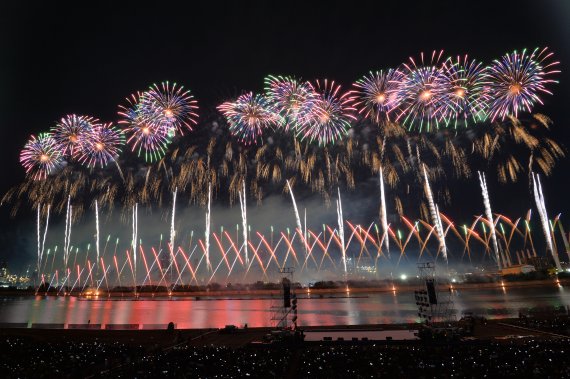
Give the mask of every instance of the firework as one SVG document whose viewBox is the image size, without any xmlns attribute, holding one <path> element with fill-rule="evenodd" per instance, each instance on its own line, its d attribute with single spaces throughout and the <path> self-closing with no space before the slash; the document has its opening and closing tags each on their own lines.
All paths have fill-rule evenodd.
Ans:
<svg viewBox="0 0 570 379">
<path fill-rule="evenodd" d="M 78 217 L 97 200 L 99 207 L 112 207 L 120 202 L 126 211 L 136 204 L 161 206 L 169 193 L 179 189 L 178 196 L 193 203 L 207 204 L 210 196 L 227 195 L 231 203 L 238 200 L 244 181 L 249 197 L 261 201 L 268 192 L 286 188 L 286 182 L 321 195 L 330 202 L 336 188 L 343 186 L 353 190 L 364 172 L 379 174 L 394 195 L 395 208 L 401 215 L 406 198 L 411 192 L 408 184 L 406 196 L 399 190 L 398 183 L 422 183 L 420 169 L 424 164 L 431 182 L 440 184 L 446 177 L 450 166 L 458 177 L 467 177 L 483 163 L 502 182 L 520 180 L 525 172 L 535 171 L 548 175 L 566 151 L 546 134 L 551 122 L 546 115 L 533 114 L 530 123 L 513 117 L 477 128 L 429 133 L 416 132 L 436 129 L 441 125 L 471 125 L 489 120 L 494 99 L 492 76 L 479 63 L 464 56 L 448 59 L 440 66 L 441 52 L 404 65 L 402 69 L 373 72 L 357 81 L 347 95 L 332 81 L 303 82 L 292 77 L 268 76 L 265 82 L 265 95 L 245 94 L 218 107 L 228 123 L 212 120 L 211 125 L 198 131 L 196 138 L 176 141 L 172 149 L 167 149 L 177 133 L 195 126 L 195 114 L 173 99 L 184 99 L 195 104 L 188 92 L 167 82 L 131 96 L 120 108 L 121 124 L 129 147 L 149 162 L 160 161 L 141 175 L 136 167 L 130 167 L 123 173 L 117 164 L 122 181 L 110 170 L 80 169 L 78 162 L 91 168 L 116 162 L 123 138 L 118 131 L 85 116 L 67 116 L 60 122 L 61 142 L 53 136 L 55 153 L 22 153 L 22 162 L 29 173 L 25 181 L 5 194 L 1 200 L 14 203 L 14 211 L 26 202 L 36 208 L 41 204 L 51 204 L 54 213 L 61 213 L 69 196 L 74 202 L 74 218 Z M 541 75 L 554 73 L 555 63 L 545 64 L 551 55 L 544 51 L 519 54 L 517 58 Z M 61 169 L 55 170 L 64 159 L 65 154 L 78 157 Z M 354 128 L 357 112 L 371 121 Z M 449 200 L 449 193 L 444 189 L 433 195 Z M 297 138 L 282 138 L 281 127 Z M 347 135 L 350 130 L 350 137 L 333 147 L 335 142 Z M 501 114 L 510 115 L 508 110 L 494 114 L 498 121 Z M 91 123 L 91 127 L 80 127 L 82 120 Z M 369 123 L 379 123 L 381 128 L 371 128 Z M 270 134 L 268 129 L 277 129 L 277 135 Z M 49 176 L 49 181 L 35 179 Z M 543 78 L 542 84 L 552 81 Z"/>
<path fill-rule="evenodd" d="M 400 104 L 400 96 L 399 91 L 405 77 L 403 73 L 398 70 L 388 69 L 386 72 L 382 71 L 371 72 L 357 81 L 352 85 L 356 88 L 352 92 L 352 96 L 353 106 L 358 109 L 358 113 L 365 118 L 369 118 L 378 124 L 390 120 L 390 113 Z"/>
<path fill-rule="evenodd" d="M 75 158 L 80 152 L 83 141 L 89 138 L 89 134 L 94 126 L 98 125 L 98 120 L 92 117 L 86 116 L 80 116 L 73 114 L 64 117 L 51 130 L 53 139 L 56 141 L 58 148 L 63 155 L 67 155 Z"/>
<path fill-rule="evenodd" d="M 51 174 L 63 163 L 63 159 L 57 143 L 50 133 L 41 133 L 37 137 L 32 135 L 30 139 L 26 144 L 20 154 L 20 161 L 26 171 L 27 175 L 36 180 L 40 180 L 44 179 Z"/>
<path fill-rule="evenodd" d="M 156 84 L 152 85 L 148 91 L 142 95 L 140 105 L 142 114 L 147 122 L 155 123 L 159 127 L 164 127 L 175 133 L 183 135 L 185 130 L 192 131 L 197 122 L 198 117 L 196 110 L 198 109 L 197 102 L 189 90 L 185 90 L 183 86 L 179 86 L 175 83 L 171 84 L 167 81 L 162 82 L 160 86 Z"/>
<path fill-rule="evenodd" d="M 274 76 L 265 77 L 265 91 L 266 95 L 283 118 L 285 130 L 296 129 L 299 124 L 303 123 L 310 114 L 317 97 L 311 86 L 306 82 L 300 82 L 295 79 L 290 77 Z"/>
<path fill-rule="evenodd" d="M 322 146 L 333 143 L 346 135 L 351 127 L 351 122 L 357 118 L 354 115 L 355 108 L 350 105 L 351 101 L 350 92 L 342 93 L 341 86 L 325 79 L 322 81 L 316 81 L 313 89 L 319 96 L 312 109 L 311 114 L 303 123 L 299 128 L 297 134 L 302 140 L 317 141 Z"/>
<path fill-rule="evenodd" d="M 141 94 L 137 93 L 132 95 L 126 99 L 127 105 L 120 105 L 118 114 L 122 117 L 118 124 L 123 124 L 125 133 L 127 136 L 127 143 L 133 152 L 136 151 L 138 156 L 143 156 L 147 162 L 153 162 L 161 159 L 164 155 L 171 140 L 173 130 L 167 127 L 162 123 L 158 122 L 154 122 L 154 118 L 144 114 L 144 111 L 141 106 Z"/>
<path fill-rule="evenodd" d="M 114 161 L 118 156 L 124 143 L 124 137 L 123 132 L 113 127 L 110 123 L 108 124 L 101 124 L 95 127 L 90 134 L 89 139 L 87 139 L 83 145 L 79 161 L 88 167 L 94 167 L 99 166 L 102 168 L 106 166 L 110 161 Z"/>
<path fill-rule="evenodd" d="M 525 48 L 521 53 L 517 51 L 504 55 L 500 60 L 496 60 L 489 66 L 485 75 L 485 84 L 489 86 L 490 94 L 492 98 L 489 113 L 491 120 L 499 119 L 503 120 L 507 116 L 513 115 L 517 118 L 519 112 L 524 111 L 531 112 L 534 105 L 542 102 L 539 96 L 540 93 L 553 94 L 547 89 L 547 85 L 558 82 L 549 76 L 561 72 L 555 68 L 560 62 L 550 62 L 553 54 L 545 48 L 541 50 L 537 48 L 529 54 Z"/>
<path fill-rule="evenodd" d="M 454 118 L 456 127 L 458 121 L 461 119 L 466 127 L 470 119 L 474 123 L 483 122 L 487 117 L 486 113 L 490 99 L 488 91 L 484 84 L 484 77 L 485 67 L 479 62 L 475 60 L 470 60 L 466 54 L 463 58 L 458 56 L 455 60 L 450 58 L 444 63 L 444 69 L 451 82 L 450 93 L 449 95 L 452 106 L 446 109 L 450 112 L 449 118 Z"/>
<path fill-rule="evenodd" d="M 409 58 L 410 62 L 403 65 L 406 76 L 400 88 L 400 94 L 402 101 L 399 113 L 396 118 L 397 121 L 401 122 L 410 129 L 417 128 L 418 131 L 431 131 L 439 128 L 441 123 L 446 123 L 445 117 L 449 109 L 453 104 L 449 95 L 451 91 L 451 81 L 439 64 L 443 51 L 438 52 L 434 51 L 432 54 L 430 63 L 426 63 L 422 52 L 418 64 L 413 58 Z"/>
<path fill-rule="evenodd" d="M 234 102 L 225 102 L 217 107 L 225 117 L 229 125 L 230 132 L 246 145 L 255 144 L 261 137 L 265 129 L 270 128 L 282 123 L 282 119 L 275 110 L 271 103 L 265 96 L 249 92 L 240 96 Z"/>
</svg>

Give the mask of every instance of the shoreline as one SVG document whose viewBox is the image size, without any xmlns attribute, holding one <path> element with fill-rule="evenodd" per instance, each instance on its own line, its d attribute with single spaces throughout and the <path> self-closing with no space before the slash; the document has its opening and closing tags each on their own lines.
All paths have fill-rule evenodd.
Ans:
<svg viewBox="0 0 570 379">
<path fill-rule="evenodd" d="M 0 338 L 13 337 L 29 338 L 38 341 L 67 341 L 86 342 L 91 341 L 108 342 L 119 342 L 134 346 L 165 347 L 184 342 L 197 346 L 209 345 L 238 347 L 262 340 L 264 336 L 276 328 L 262 327 L 240 328 L 232 333 L 224 333 L 222 328 L 165 329 L 112 330 L 104 329 L 43 329 L 21 328 L 6 328 L 0 327 Z M 516 325 L 517 318 L 507 318 L 498 320 L 477 321 L 474 336 L 476 340 L 485 341 L 498 341 L 511 338 L 517 339 L 521 336 L 539 338 L 551 338 L 551 333 L 533 329 L 521 328 Z M 417 330 L 424 324 L 416 323 L 395 323 L 393 324 L 332 325 L 312 326 L 298 326 L 305 332 L 331 333 L 340 332 L 364 332 Z M 418 340 L 412 341 L 393 341 L 397 343 L 422 343 Z M 374 340 L 375 343 L 393 343 L 390 341 Z M 453 326 L 459 326 L 463 324 L 459 321 L 454 321 Z M 313 343 L 320 344 L 324 341 L 318 341 Z"/>
<path fill-rule="evenodd" d="M 84 300 L 101 300 L 110 299 L 114 300 L 127 299 L 141 299 L 150 300 L 154 298 L 166 299 L 177 298 L 187 298 L 197 300 L 205 300 L 229 298 L 234 299 L 240 296 L 248 296 L 244 300 L 254 299 L 258 297 L 279 297 L 282 291 L 274 289 L 258 289 L 203 291 L 176 291 L 172 292 L 164 291 L 151 292 L 147 290 L 135 293 L 130 291 L 121 292 L 101 290 L 94 292 L 92 288 L 85 291 L 75 291 L 68 293 L 49 292 L 45 293 L 25 290 L 0 290 L 0 296 L 75 297 Z M 326 288 L 295 288 L 294 290 L 300 299 L 314 298 L 318 298 L 327 295 L 343 294 L 343 297 L 360 297 L 352 294 L 402 292 L 404 293 L 416 291 L 420 284 L 402 284 L 401 282 L 377 287 L 356 287 L 350 288 L 346 287 Z M 570 278 L 556 279 L 549 279 L 525 281 L 510 281 L 475 283 L 451 283 L 451 289 L 456 290 L 511 288 L 523 288 L 547 286 L 556 287 L 570 285 Z"/>
</svg>

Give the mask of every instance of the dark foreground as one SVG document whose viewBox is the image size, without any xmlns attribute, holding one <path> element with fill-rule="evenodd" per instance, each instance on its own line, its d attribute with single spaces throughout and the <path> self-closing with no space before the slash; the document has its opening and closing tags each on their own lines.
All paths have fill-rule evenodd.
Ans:
<svg viewBox="0 0 570 379">
<path fill-rule="evenodd" d="M 498 378 L 518 377 L 561 378 L 570 377 L 570 366 L 567 359 L 570 347 L 567 321 L 543 321 L 511 320 L 507 323 L 501 322 L 482 323 L 477 325 L 473 337 L 451 342 L 399 341 L 340 341 L 288 344 L 263 344 L 250 342 L 260 341 L 269 329 L 253 328 L 228 334 L 215 330 L 100 331 L 7 329 L 0 330 L 0 370 L 3 378 L 75 378 L 80 377 L 167 378 L 358 378 L 394 377 L 403 378 Z"/>
</svg>

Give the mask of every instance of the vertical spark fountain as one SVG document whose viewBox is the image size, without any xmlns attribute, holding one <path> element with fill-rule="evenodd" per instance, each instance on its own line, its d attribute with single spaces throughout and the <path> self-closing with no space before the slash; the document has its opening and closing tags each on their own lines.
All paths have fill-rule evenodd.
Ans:
<svg viewBox="0 0 570 379">
<path fill-rule="evenodd" d="M 300 217 L 297 206 L 296 202 L 292 189 L 288 180 L 286 180 L 289 192 L 290 193 L 293 205 L 295 216 L 297 227 L 299 229 L 299 233 L 302 233 L 303 229 L 303 227 L 301 223 Z M 306 232 L 305 235 L 306 237 Z"/>
<path fill-rule="evenodd" d="M 48 204 L 47 207 L 46 220 L 43 237 L 41 251 L 40 264 L 43 257 L 45 250 L 45 244 L 47 236 L 49 223 L 50 213 L 50 204 Z"/>
<path fill-rule="evenodd" d="M 208 189 L 208 200 L 206 216 L 205 233 L 205 240 L 206 260 L 206 264 L 208 271 L 211 267 L 210 258 L 210 239 L 211 217 L 211 184 L 209 184 Z"/>
<path fill-rule="evenodd" d="M 380 194 L 381 206 L 380 210 L 383 232 L 386 237 L 384 240 L 387 252 L 389 257 L 389 242 L 388 233 L 387 212 L 385 196 L 385 192 L 383 174 L 382 166 L 380 166 L 379 173 Z"/>
<path fill-rule="evenodd" d="M 544 195 L 543 194 L 539 176 L 538 174 L 532 173 L 534 196 L 536 204 L 539 214 L 548 250 L 549 250 L 554 260 L 557 270 L 561 271 L 562 270 L 558 256 L 554 248 L 552 238 L 551 230 L 545 205 Z"/>
<path fill-rule="evenodd" d="M 563 227 L 562 222 L 559 222 L 559 226 L 560 232 L 562 236 L 563 242 L 565 247 L 566 253 L 568 256 L 569 262 L 570 260 L 570 246 L 567 235 L 566 234 Z"/>
<path fill-rule="evenodd" d="M 425 164 L 423 164 L 424 183 L 424 187 L 429 206 L 432 221 L 435 227 L 440 244 L 439 248 L 442 254 L 447 262 L 447 250 L 443 228 L 440 216 L 433 199 L 433 196 L 430 185 Z"/>
<path fill-rule="evenodd" d="M 173 201 L 171 218 L 170 235 L 170 246 L 168 250 L 169 257 L 168 261 L 170 265 L 165 265 L 165 266 L 170 268 L 172 274 L 172 267 L 171 265 L 174 258 L 175 244 L 175 210 L 177 194 L 177 189 L 176 187 L 173 193 Z"/>
<path fill-rule="evenodd" d="M 65 230 L 64 240 L 63 253 L 64 267 L 67 268 L 69 258 L 69 254 L 71 235 L 71 227 L 72 211 L 72 207 L 70 203 L 70 196 L 68 196 L 66 213 Z"/>
<path fill-rule="evenodd" d="M 248 246 L 248 237 L 247 224 L 246 201 L 246 192 L 245 179 L 243 182 L 242 191 L 239 192 L 240 205 L 242 217 L 242 229 L 244 253 L 245 257 L 246 265 L 249 265 Z"/>
<path fill-rule="evenodd" d="M 138 202 L 133 206 L 132 223 L 132 247 L 134 267 L 133 268 L 133 285 L 135 289 L 136 294 L 136 278 L 137 258 L 136 260 L 137 254 L 137 249 L 138 219 Z"/>
<path fill-rule="evenodd" d="M 68 251 L 67 247 L 68 243 L 67 241 L 68 235 L 68 221 L 69 215 L 70 201 L 70 197 L 68 196 L 65 221 L 64 235 L 63 250 L 63 260 L 65 265 L 67 261 L 67 251 Z"/>
<path fill-rule="evenodd" d="M 344 234 L 344 225 L 342 209 L 341 197 L 339 188 L 337 188 L 338 192 L 337 209 L 338 231 L 340 239 L 341 245 L 341 249 L 345 278 L 347 274 L 346 254 Z"/>
<path fill-rule="evenodd" d="M 41 208 L 41 204 L 39 205 L 37 209 L 37 270 L 38 280 L 40 276 L 41 264 L 41 250 L 40 229 L 40 220 Z"/>
<path fill-rule="evenodd" d="M 309 242 L 307 238 L 307 211 L 305 207 L 304 212 L 304 218 L 303 225 L 304 223 L 303 237 L 305 248 L 305 263 L 308 259 L 309 253 Z"/>
<path fill-rule="evenodd" d="M 485 210 L 485 214 L 490 228 L 491 239 L 493 244 L 493 248 L 499 271 L 502 268 L 499 250 L 495 228 L 495 224 L 493 219 L 488 190 L 484 173 L 478 171 L 479 178 Z"/>
<path fill-rule="evenodd" d="M 96 279 L 98 276 L 99 270 L 100 248 L 100 241 L 99 218 L 98 203 L 96 199 L 95 201 L 95 210 L 96 232 L 96 239 L 95 243 L 96 253 Z"/>
</svg>

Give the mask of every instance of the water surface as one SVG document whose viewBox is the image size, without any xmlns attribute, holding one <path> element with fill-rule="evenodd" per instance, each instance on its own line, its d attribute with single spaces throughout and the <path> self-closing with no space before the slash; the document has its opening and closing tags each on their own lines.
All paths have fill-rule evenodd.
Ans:
<svg viewBox="0 0 570 379">
<path fill-rule="evenodd" d="M 211 299 L 177 298 L 156 300 L 88 300 L 71 297 L 6 297 L 0 298 L 0 323 L 21 323 L 90 324 L 166 324 L 172 321 L 180 328 L 199 328 L 222 327 L 228 324 L 256 326 L 271 326 L 273 313 L 270 307 L 278 302 L 269 298 L 245 297 L 238 299 Z M 415 322 L 419 321 L 413 292 L 394 293 L 390 292 L 362 294 L 356 296 L 330 295 L 307 297 L 306 293 L 300 292 L 298 306 L 299 324 L 308 326 L 325 325 L 357 325 L 366 324 Z M 519 288 L 471 289 L 455 291 L 453 299 L 456 314 L 460 315 L 464 312 L 471 312 L 489 318 L 517 317 L 520 309 L 529 308 L 570 306 L 570 292 L 562 287 L 543 286 L 531 288 Z"/>
</svg>

